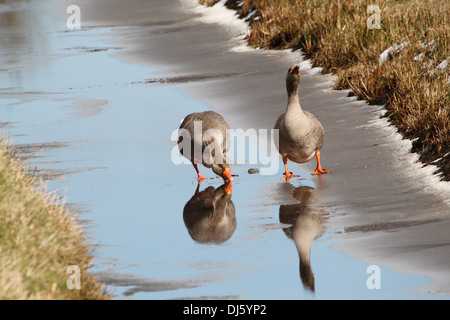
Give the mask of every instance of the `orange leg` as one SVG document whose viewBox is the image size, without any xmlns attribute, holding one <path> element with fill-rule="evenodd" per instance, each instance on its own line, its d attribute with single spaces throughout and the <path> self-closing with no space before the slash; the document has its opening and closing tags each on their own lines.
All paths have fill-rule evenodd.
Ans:
<svg viewBox="0 0 450 320">
<path fill-rule="evenodd" d="M 202 175 L 201 174 L 198 169 L 197 166 L 198 165 L 193 163 L 194 168 L 196 171 L 198 176 L 198 180 L 199 184 L 204 180 L 209 179 L 207 178 Z"/>
<path fill-rule="evenodd" d="M 316 175 L 328 173 L 330 173 L 333 171 L 322 169 L 320 161 L 320 153 L 319 151 L 315 153 L 317 160 L 317 166 L 316 170 L 312 173 L 312 175 Z"/>
<path fill-rule="evenodd" d="M 294 175 L 290 173 L 287 167 L 287 156 L 283 156 L 283 161 L 285 169 L 285 173 L 283 177 L 284 178 L 286 179 L 286 183 L 288 183 L 290 179 L 290 178 L 295 177 L 299 177 L 299 175 Z"/>
</svg>

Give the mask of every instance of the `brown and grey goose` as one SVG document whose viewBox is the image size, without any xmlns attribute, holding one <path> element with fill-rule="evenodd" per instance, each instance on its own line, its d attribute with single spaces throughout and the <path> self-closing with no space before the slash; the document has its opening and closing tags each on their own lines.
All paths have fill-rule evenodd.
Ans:
<svg viewBox="0 0 450 320">
<path fill-rule="evenodd" d="M 183 210 L 183 218 L 186 227 L 192 239 L 200 243 L 221 243 L 227 241 L 233 234 L 236 229 L 237 224 L 236 219 L 235 207 L 231 199 L 232 195 L 227 190 L 227 186 L 225 184 L 216 189 L 211 186 L 202 191 L 199 191 L 199 184 L 192 198 L 186 204 Z"/>
<path fill-rule="evenodd" d="M 299 259 L 299 265 L 300 277 L 305 288 L 313 292 L 315 291 L 315 280 L 311 265 L 311 252 L 312 242 L 323 234 L 324 230 L 324 224 L 327 219 L 327 213 L 313 207 L 313 195 L 312 197 L 313 188 L 302 186 L 294 189 L 294 198 L 300 201 L 299 203 L 286 205 L 281 205 L 279 211 L 279 219 L 282 224 L 291 226 L 282 229 L 286 235 L 293 240 L 297 248 Z"/>
<path fill-rule="evenodd" d="M 281 115 L 276 121 L 275 128 L 279 130 L 279 143 L 278 148 L 279 152 L 282 156 L 285 169 L 285 173 L 284 177 L 288 183 L 291 177 L 299 177 L 298 175 L 294 175 L 288 171 L 287 164 L 288 159 L 297 163 L 304 163 L 316 156 L 317 162 L 317 167 L 312 175 L 328 173 L 332 171 L 322 169 L 320 159 L 320 151 L 323 145 L 324 139 L 324 130 L 321 124 L 315 115 L 310 112 L 303 110 L 300 105 L 298 95 L 298 87 L 300 80 L 299 66 L 289 68 L 286 79 L 286 86 L 288 97 L 286 112 Z"/>
<path fill-rule="evenodd" d="M 223 178 L 224 182 L 228 184 L 227 192 L 231 192 L 231 186 L 233 179 L 230 171 L 230 167 L 226 160 L 226 153 L 230 145 L 229 136 L 229 126 L 223 117 L 219 114 L 213 111 L 204 111 L 206 112 L 193 113 L 186 116 L 179 127 L 178 138 L 178 146 L 181 154 L 191 161 L 197 173 L 199 184 L 206 178 L 199 171 L 197 165 L 202 164 Z"/>
</svg>

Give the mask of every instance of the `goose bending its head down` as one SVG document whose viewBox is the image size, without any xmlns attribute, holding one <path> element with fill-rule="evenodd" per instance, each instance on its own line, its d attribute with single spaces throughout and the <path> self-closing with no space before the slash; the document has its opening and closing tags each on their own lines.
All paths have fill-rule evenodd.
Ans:
<svg viewBox="0 0 450 320">
<path fill-rule="evenodd" d="M 181 154 L 191 161 L 197 173 L 199 184 L 206 178 L 198 170 L 197 164 L 202 164 L 206 167 L 212 169 L 212 171 L 223 178 L 224 182 L 231 185 L 233 182 L 229 164 L 227 163 L 225 155 L 230 145 L 229 136 L 229 126 L 223 117 L 219 114 L 213 111 L 207 111 L 203 112 L 189 114 L 182 122 L 179 128 L 178 137 L 178 146 Z"/>
<path fill-rule="evenodd" d="M 324 139 L 324 130 L 321 124 L 315 115 L 310 112 L 302 110 L 299 102 L 298 93 L 298 86 L 300 81 L 299 66 L 289 68 L 286 79 L 286 85 L 288 100 L 286 111 L 277 120 L 274 128 L 279 130 L 279 140 L 278 151 L 282 156 L 285 168 L 285 173 L 284 177 L 288 183 L 291 177 L 298 177 L 298 175 L 294 175 L 288 171 L 287 164 L 288 159 L 297 163 L 303 163 L 308 161 L 315 156 L 317 160 L 317 169 L 311 174 L 322 174 L 332 172 L 328 170 L 322 169 L 320 159 L 320 151 L 323 145 Z"/>
<path fill-rule="evenodd" d="M 211 186 L 202 191 L 199 191 L 199 185 L 193 196 L 186 204 L 183 210 L 183 218 L 186 227 L 191 237 L 196 241 L 200 243 L 222 243 L 230 239 L 237 227 L 235 207 L 231 199 L 232 195 L 227 190 L 227 186 L 223 185 L 216 189 Z"/>
</svg>

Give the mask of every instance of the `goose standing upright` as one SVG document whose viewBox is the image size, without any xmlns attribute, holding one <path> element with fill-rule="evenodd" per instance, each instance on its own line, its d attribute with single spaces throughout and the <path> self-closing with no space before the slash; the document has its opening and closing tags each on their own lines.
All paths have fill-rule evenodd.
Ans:
<svg viewBox="0 0 450 320">
<path fill-rule="evenodd" d="M 299 177 L 298 175 L 294 175 L 288 171 L 287 164 L 288 159 L 297 163 L 305 163 L 315 156 L 317 160 L 317 167 L 312 175 L 328 173 L 332 171 L 322 169 L 320 159 L 320 151 L 323 145 L 324 139 L 324 130 L 321 124 L 315 115 L 310 112 L 302 110 L 299 102 L 298 93 L 298 86 L 300 81 L 299 66 L 289 68 L 286 79 L 286 86 L 288 97 L 286 112 L 281 115 L 277 120 L 274 128 L 279 130 L 279 142 L 278 151 L 282 156 L 285 169 L 285 173 L 284 177 L 288 183 L 291 177 Z"/>
<path fill-rule="evenodd" d="M 206 111 L 204 112 L 189 114 L 182 122 L 179 128 L 178 137 L 178 147 L 182 155 L 191 161 L 197 173 L 199 183 L 206 179 L 198 170 L 197 164 L 201 163 L 206 167 L 211 169 L 217 174 L 223 178 L 224 182 L 231 185 L 234 182 L 230 171 L 230 167 L 227 163 L 225 155 L 230 145 L 229 138 L 229 126 L 223 117 L 219 114 L 213 111 Z M 227 192 L 231 190 L 229 186 Z"/>
</svg>

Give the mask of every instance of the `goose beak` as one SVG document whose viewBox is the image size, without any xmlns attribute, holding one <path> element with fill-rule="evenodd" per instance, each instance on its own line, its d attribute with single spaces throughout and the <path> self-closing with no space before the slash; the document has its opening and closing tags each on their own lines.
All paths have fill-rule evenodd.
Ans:
<svg viewBox="0 0 450 320">
<path fill-rule="evenodd" d="M 232 185 L 233 181 L 234 181 L 230 171 L 230 168 L 225 168 L 223 174 L 228 180 Z"/>
<path fill-rule="evenodd" d="M 296 67 L 291 67 L 291 73 L 299 74 L 299 66 L 294 66 Z"/>
<path fill-rule="evenodd" d="M 226 194 L 230 195 L 231 193 L 232 195 L 232 185 L 233 185 L 232 183 L 228 183 L 225 187 Z"/>
</svg>

